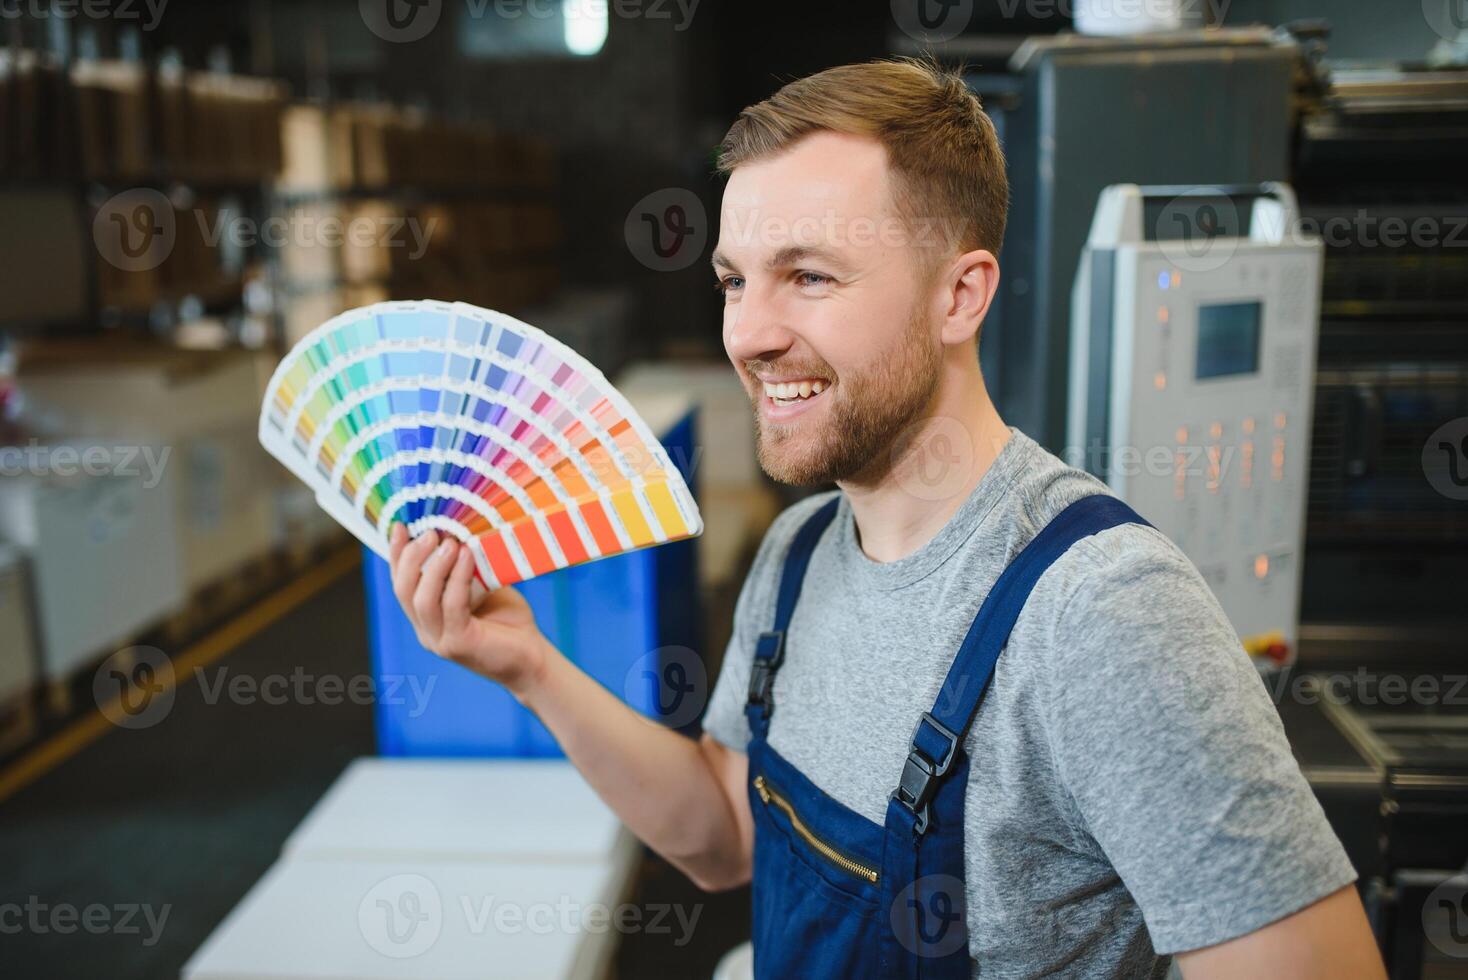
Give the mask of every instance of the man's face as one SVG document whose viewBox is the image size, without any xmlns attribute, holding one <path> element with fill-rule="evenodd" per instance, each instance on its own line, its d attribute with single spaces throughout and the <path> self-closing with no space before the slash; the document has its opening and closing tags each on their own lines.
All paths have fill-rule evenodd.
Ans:
<svg viewBox="0 0 1468 980">
<path fill-rule="evenodd" d="M 731 174 L 723 198 L 715 271 L 725 295 L 723 337 L 727 353 L 755 404 L 761 466 L 774 480 L 797 485 L 816 485 L 839 480 L 880 476 L 890 464 L 890 446 L 905 428 L 924 415 L 938 384 L 942 353 L 924 273 L 936 243 L 922 241 L 901 219 L 893 203 L 885 150 L 873 139 L 817 132 L 775 157 L 742 164 Z"/>
</svg>

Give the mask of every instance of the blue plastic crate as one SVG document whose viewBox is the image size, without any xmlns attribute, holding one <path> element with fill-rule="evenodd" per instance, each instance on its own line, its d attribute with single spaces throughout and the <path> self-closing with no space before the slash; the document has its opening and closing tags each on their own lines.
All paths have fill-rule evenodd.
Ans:
<svg viewBox="0 0 1468 980">
<path fill-rule="evenodd" d="M 657 677 L 663 666 L 647 656 L 670 645 L 697 649 L 701 623 L 697 577 L 696 538 L 584 564 L 530 580 L 515 586 L 532 605 L 538 624 L 551 642 L 594 678 L 645 715 L 659 717 Z M 388 564 L 364 548 L 364 558 L 372 668 L 378 694 L 375 715 L 379 753 L 385 756 L 558 756 L 562 754 L 546 727 L 500 686 L 423 649 L 392 592 Z M 694 459 L 696 416 L 691 412 L 661 438 L 696 497 L 697 491 L 689 462 Z M 404 678 L 411 677 L 427 696 L 414 696 Z"/>
</svg>

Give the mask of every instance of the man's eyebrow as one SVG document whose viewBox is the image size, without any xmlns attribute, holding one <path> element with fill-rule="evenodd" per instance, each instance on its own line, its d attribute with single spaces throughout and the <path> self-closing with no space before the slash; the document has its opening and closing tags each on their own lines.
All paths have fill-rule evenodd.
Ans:
<svg viewBox="0 0 1468 980">
<path fill-rule="evenodd" d="M 784 247 L 775 252 L 766 263 L 766 267 L 772 270 L 793 266 L 805 260 L 816 260 L 846 269 L 849 265 L 835 252 L 819 246 L 807 246 L 793 245 Z M 711 257 L 711 263 L 716 269 L 720 268 L 738 272 L 738 268 L 731 258 L 716 249 Z"/>
<path fill-rule="evenodd" d="M 805 246 L 794 245 L 781 248 L 773 255 L 767 264 L 770 269 L 784 268 L 795 265 L 805 260 L 813 259 L 845 268 L 849 265 L 837 254 L 828 249 L 818 246 Z"/>
</svg>

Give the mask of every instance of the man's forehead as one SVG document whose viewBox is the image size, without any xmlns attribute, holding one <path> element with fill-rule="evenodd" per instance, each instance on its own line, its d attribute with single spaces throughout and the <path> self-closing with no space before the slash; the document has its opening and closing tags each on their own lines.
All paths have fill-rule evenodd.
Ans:
<svg viewBox="0 0 1468 980">
<path fill-rule="evenodd" d="M 875 139 L 825 131 L 803 138 L 790 147 L 769 157 L 749 161 L 733 170 L 725 189 L 722 211 L 760 207 L 779 207 L 793 211 L 831 205 L 885 210 L 888 205 L 888 171 L 886 150 Z"/>
<path fill-rule="evenodd" d="M 790 246 L 833 246 L 845 238 L 841 229 L 876 227 L 894 218 L 884 149 L 874 140 L 824 132 L 808 137 L 782 153 L 741 165 L 730 175 L 721 206 L 719 244 L 724 255 L 756 248 L 762 255 Z"/>
</svg>

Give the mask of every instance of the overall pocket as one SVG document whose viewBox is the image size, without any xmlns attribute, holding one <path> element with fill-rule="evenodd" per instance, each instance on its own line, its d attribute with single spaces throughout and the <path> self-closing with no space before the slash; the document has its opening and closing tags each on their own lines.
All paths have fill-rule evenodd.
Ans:
<svg viewBox="0 0 1468 980">
<path fill-rule="evenodd" d="M 856 854 L 822 831 L 817 816 L 795 802 L 763 773 L 753 779 L 752 803 L 755 808 L 755 863 L 752 928 L 757 977 L 857 977 L 871 975 L 878 965 L 880 925 L 879 862 Z"/>
</svg>

